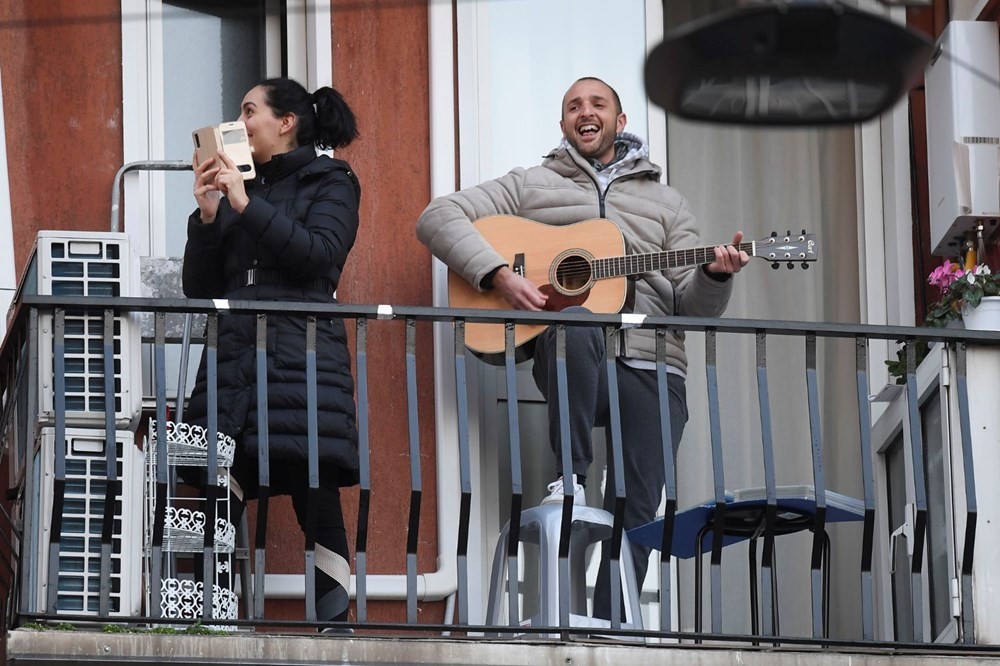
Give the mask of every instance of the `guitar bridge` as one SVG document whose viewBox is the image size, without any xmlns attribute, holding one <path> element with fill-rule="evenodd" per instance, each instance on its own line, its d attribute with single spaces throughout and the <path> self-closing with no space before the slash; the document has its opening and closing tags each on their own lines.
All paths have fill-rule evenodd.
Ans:
<svg viewBox="0 0 1000 666">
<path fill-rule="evenodd" d="M 515 255 L 513 264 L 511 268 L 513 272 L 523 277 L 525 276 L 525 266 L 524 253 L 516 253 Z"/>
</svg>

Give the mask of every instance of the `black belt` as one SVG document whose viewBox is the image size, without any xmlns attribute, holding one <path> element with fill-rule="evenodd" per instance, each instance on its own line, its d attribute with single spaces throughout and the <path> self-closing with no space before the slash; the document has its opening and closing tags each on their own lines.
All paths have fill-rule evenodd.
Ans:
<svg viewBox="0 0 1000 666">
<path fill-rule="evenodd" d="M 273 269 L 250 269 L 241 272 L 227 281 L 226 290 L 228 292 L 242 287 L 258 285 L 277 286 L 286 286 L 310 290 L 322 291 L 332 295 L 335 291 L 332 282 L 327 278 L 303 278 L 299 276 L 290 275 Z"/>
</svg>

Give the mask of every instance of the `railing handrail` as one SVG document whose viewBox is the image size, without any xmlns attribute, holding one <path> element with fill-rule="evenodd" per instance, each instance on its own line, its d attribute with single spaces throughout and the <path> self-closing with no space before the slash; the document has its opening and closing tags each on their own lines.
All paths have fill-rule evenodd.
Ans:
<svg viewBox="0 0 1000 666">
<path fill-rule="evenodd" d="M 992 331 L 914 326 L 739 318 L 679 316 L 644 316 L 637 320 L 634 315 L 469 309 L 429 306 L 272 301 L 80 296 L 53 296 L 29 295 L 22 298 L 22 305 L 45 310 L 67 308 L 95 311 L 109 309 L 119 312 L 149 312 L 155 310 L 169 313 L 278 314 L 329 314 L 344 318 L 388 319 L 397 320 L 408 318 L 443 323 L 459 320 L 475 323 L 555 324 L 600 326 L 619 325 L 628 328 L 650 328 L 665 327 L 688 331 L 713 330 L 720 333 L 748 333 L 765 330 L 768 334 L 798 336 L 810 334 L 836 338 L 866 337 L 871 339 L 892 340 L 912 339 L 930 342 L 972 342 L 991 345 L 1000 343 L 1000 333 Z"/>
<path fill-rule="evenodd" d="M 956 343 L 963 351 L 965 343 L 1000 345 L 1000 334 L 995 332 L 903 326 L 729 318 L 661 316 L 638 317 L 630 315 L 480 310 L 407 305 L 256 301 L 246 300 L 172 299 L 141 297 L 130 298 L 24 295 L 9 335 L 14 341 L 23 338 L 28 316 L 53 312 L 60 313 L 99 312 L 132 313 L 149 312 L 182 314 L 207 313 L 211 316 L 229 314 L 262 315 L 313 315 L 345 319 L 401 321 L 406 319 L 408 330 L 407 350 L 414 346 L 409 334 L 414 322 L 456 323 L 457 334 L 462 328 L 458 323 L 516 323 L 588 326 L 672 329 L 706 332 L 706 340 L 713 340 L 713 356 L 708 362 L 714 366 L 714 338 L 718 333 L 751 334 L 760 338 L 767 335 L 805 337 L 807 342 L 807 372 L 816 373 L 815 337 L 855 339 L 859 350 L 870 340 L 918 341 Z M 0 354 L 0 374 L 18 360 L 9 357 L 19 346 L 6 343 Z M 858 351 L 859 401 L 868 399 L 860 390 L 868 381 L 860 376 L 864 366 L 863 351 Z M 667 637 L 673 634 L 648 630 L 641 635 Z M 712 632 L 698 635 L 706 638 L 722 635 L 714 626 Z M 820 454 L 813 462 L 822 461 L 822 447 L 817 441 L 813 446 Z M 827 639 L 818 642 L 827 645 L 838 641 Z M 162 339 L 162 328 L 158 328 L 158 345 Z M 817 480 L 816 486 L 818 494 L 823 484 Z M 810 385 L 810 393 L 816 393 L 814 385 Z M 48 617 L 45 613 L 34 615 L 40 618 Z M 785 642 L 786 636 L 779 636 L 780 642 Z M 810 408 L 815 401 L 810 395 Z"/>
</svg>

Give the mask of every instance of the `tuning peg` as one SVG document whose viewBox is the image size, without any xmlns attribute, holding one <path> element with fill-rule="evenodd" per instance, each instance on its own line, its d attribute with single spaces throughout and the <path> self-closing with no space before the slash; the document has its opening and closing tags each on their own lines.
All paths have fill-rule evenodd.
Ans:
<svg viewBox="0 0 1000 666">
<path fill-rule="evenodd" d="M 801 233 L 802 236 L 804 237 L 806 235 L 806 231 L 804 228 Z"/>
<path fill-rule="evenodd" d="M 793 262 L 788 262 L 787 264 L 787 268 L 790 270 L 794 268 L 794 266 Z"/>
<path fill-rule="evenodd" d="M 777 262 L 775 262 L 771 264 L 772 269 L 776 270 L 779 269 L 779 263 Z"/>
<path fill-rule="evenodd" d="M 772 231 L 770 235 L 770 237 L 777 237 L 777 233 L 776 231 Z"/>
<path fill-rule="evenodd" d="M 809 265 L 807 262 L 803 262 L 801 266 L 803 270 L 807 270 L 809 269 Z"/>
</svg>

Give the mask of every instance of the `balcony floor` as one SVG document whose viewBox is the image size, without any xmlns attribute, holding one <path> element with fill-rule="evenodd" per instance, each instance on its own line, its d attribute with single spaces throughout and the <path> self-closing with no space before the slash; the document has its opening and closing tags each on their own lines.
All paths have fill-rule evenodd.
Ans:
<svg viewBox="0 0 1000 666">
<path fill-rule="evenodd" d="M 665 644 L 635 645 L 618 642 L 567 643 L 551 640 L 509 640 L 474 638 L 391 638 L 312 636 L 281 634 L 240 634 L 220 636 L 185 635 L 113 634 L 91 631 L 43 631 L 19 629 L 8 632 L 6 643 L 7 663 L 12 665 L 113 664 L 154 663 L 184 665 L 223 664 L 271 665 L 344 664 L 497 664 L 533 666 L 539 664 L 628 664 L 632 666 L 669 666 L 673 664 L 707 666 L 883 666 L 890 661 L 897 666 L 927 666 L 1000 664 L 1000 650 L 970 652 L 930 650 L 934 654 L 879 650 L 772 648 Z"/>
</svg>

